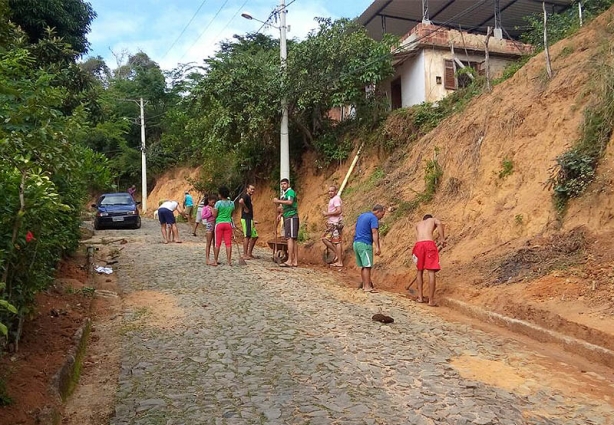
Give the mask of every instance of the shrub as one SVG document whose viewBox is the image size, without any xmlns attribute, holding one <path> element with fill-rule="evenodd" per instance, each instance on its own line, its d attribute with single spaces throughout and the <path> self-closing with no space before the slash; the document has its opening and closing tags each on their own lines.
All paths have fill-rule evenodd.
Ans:
<svg viewBox="0 0 614 425">
<path fill-rule="evenodd" d="M 514 169 L 513 161 L 510 159 L 506 158 L 502 160 L 501 164 L 502 168 L 499 172 L 498 175 L 499 179 L 502 179 L 512 174 L 513 172 L 513 167 Z"/>
</svg>

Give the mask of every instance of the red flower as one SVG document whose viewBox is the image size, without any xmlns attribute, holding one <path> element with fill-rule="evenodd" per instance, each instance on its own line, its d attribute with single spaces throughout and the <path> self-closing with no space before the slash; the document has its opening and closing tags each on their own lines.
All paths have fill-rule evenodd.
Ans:
<svg viewBox="0 0 614 425">
<path fill-rule="evenodd" d="M 25 238 L 27 243 L 28 243 L 35 239 L 34 234 L 30 231 L 28 231 Z"/>
</svg>

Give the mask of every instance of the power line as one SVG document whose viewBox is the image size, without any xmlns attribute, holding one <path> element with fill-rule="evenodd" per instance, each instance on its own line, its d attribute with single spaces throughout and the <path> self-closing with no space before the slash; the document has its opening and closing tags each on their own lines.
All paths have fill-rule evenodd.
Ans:
<svg viewBox="0 0 614 425">
<path fill-rule="evenodd" d="M 175 45 L 177 42 L 185 32 L 196 16 L 207 0 L 203 0 L 198 8 L 189 21 L 183 29 L 179 35 L 173 42 L 169 48 L 163 56 L 161 60 L 163 60 Z"/>
<path fill-rule="evenodd" d="M 190 51 L 199 40 L 206 31 L 215 20 L 219 14 L 223 9 L 228 2 L 230 0 L 226 0 L 218 10 L 214 16 L 210 21 L 191 46 L 186 51 L 180 58 L 179 60 L 183 59 L 187 53 L 191 52 Z"/>
<path fill-rule="evenodd" d="M 229 25 L 236 17 L 238 14 L 245 6 L 249 0 L 245 0 L 243 3 L 237 10 L 231 18 L 222 29 L 216 36 L 214 39 L 216 43 L 218 41 L 221 35 L 226 29 Z"/>
</svg>

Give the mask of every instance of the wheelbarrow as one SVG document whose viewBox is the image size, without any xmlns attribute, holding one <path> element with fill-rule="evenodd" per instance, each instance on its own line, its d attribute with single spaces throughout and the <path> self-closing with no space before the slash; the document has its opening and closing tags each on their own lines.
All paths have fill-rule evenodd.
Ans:
<svg viewBox="0 0 614 425">
<path fill-rule="evenodd" d="M 273 255 L 272 259 L 275 263 L 280 264 L 288 260 L 288 248 L 287 239 L 283 237 L 277 237 L 277 238 L 267 241 L 268 246 L 273 250 Z"/>
</svg>

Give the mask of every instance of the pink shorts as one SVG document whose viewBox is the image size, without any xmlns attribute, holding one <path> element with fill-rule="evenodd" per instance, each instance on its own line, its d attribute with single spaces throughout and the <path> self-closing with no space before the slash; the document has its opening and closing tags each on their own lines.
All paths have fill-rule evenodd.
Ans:
<svg viewBox="0 0 614 425">
<path fill-rule="evenodd" d="M 426 240 L 428 241 L 420 241 L 415 244 L 412 253 L 413 260 L 418 270 L 432 270 L 436 271 L 440 270 L 438 250 L 434 241 Z"/>
</svg>

